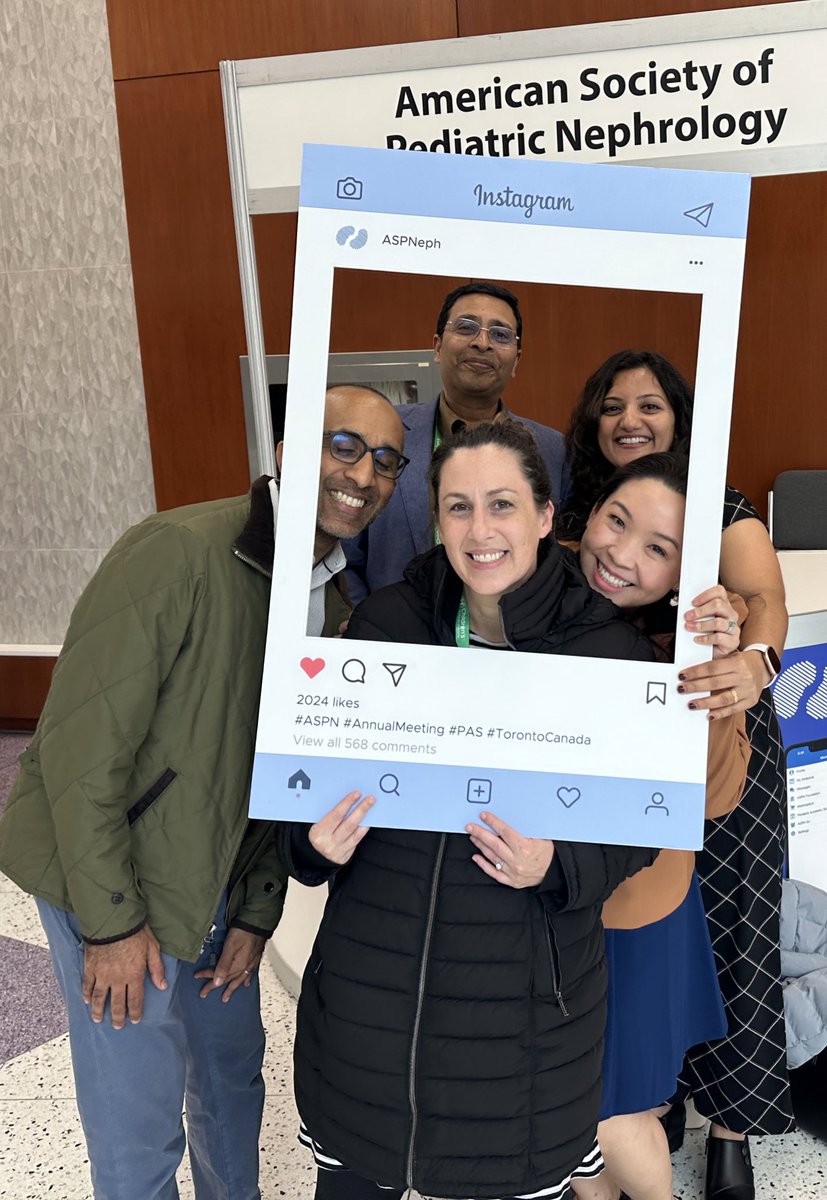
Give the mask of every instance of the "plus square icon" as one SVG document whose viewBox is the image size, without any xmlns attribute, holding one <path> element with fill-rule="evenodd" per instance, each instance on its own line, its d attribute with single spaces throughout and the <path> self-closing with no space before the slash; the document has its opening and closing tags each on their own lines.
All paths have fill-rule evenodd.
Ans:
<svg viewBox="0 0 827 1200">
<path fill-rule="evenodd" d="M 469 803 L 478 804 L 486 804 L 490 803 L 492 786 L 491 780 L 487 779 L 472 778 L 468 781 L 466 798 Z"/>
</svg>

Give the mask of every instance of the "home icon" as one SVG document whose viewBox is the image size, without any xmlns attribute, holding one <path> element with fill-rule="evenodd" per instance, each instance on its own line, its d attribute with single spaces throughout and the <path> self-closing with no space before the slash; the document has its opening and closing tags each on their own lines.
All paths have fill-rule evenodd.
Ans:
<svg viewBox="0 0 827 1200">
<path fill-rule="evenodd" d="M 309 790 L 311 786 L 311 780 L 304 771 L 300 769 L 291 776 L 288 780 L 287 786 L 291 789 Z"/>
</svg>

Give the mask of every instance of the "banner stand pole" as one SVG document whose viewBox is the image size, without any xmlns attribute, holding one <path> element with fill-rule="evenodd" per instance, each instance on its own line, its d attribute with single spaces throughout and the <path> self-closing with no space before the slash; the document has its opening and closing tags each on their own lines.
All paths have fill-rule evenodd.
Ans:
<svg viewBox="0 0 827 1200">
<path fill-rule="evenodd" d="M 276 475 L 276 461 L 266 369 L 264 341 L 253 231 L 247 203 L 247 185 L 235 61 L 223 61 L 219 64 L 225 119 L 232 200 L 251 381 L 253 425 L 247 432 L 251 480 L 262 474 Z"/>
</svg>

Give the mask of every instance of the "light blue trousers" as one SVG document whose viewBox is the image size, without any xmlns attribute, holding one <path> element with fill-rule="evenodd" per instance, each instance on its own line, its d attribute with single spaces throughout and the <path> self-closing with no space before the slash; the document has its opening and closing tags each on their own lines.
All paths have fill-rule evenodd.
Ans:
<svg viewBox="0 0 827 1200">
<path fill-rule="evenodd" d="M 175 1176 L 186 1145 L 181 1109 L 186 1105 L 189 1151 L 197 1200 L 260 1200 L 258 1181 L 258 1142 L 263 1110 L 264 1086 L 261 1072 L 265 1041 L 260 1015 L 258 975 L 253 976 L 250 988 L 239 987 L 226 1005 L 221 1002 L 221 990 L 199 999 L 205 981 L 193 979 L 194 972 L 219 958 L 226 934 L 222 903 L 215 927 L 196 965 L 163 955 L 168 989 L 161 992 L 146 978 L 143 1017 L 139 1024 L 113 1030 L 108 1003 L 103 1023 L 95 1024 L 82 997 L 83 946 L 75 916 L 38 900 L 39 913 L 49 942 L 55 974 L 68 1010 L 70 1040 L 78 1106 L 87 1142 L 95 1200 L 178 1200 Z"/>
</svg>

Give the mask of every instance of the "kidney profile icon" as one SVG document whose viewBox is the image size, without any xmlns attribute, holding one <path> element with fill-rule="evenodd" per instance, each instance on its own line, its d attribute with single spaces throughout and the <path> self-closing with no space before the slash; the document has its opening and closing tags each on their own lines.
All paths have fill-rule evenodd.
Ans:
<svg viewBox="0 0 827 1200">
<path fill-rule="evenodd" d="M 368 240 L 368 235 L 365 229 L 356 230 L 353 226 L 344 226 L 337 231 L 336 238 L 337 243 L 341 246 L 348 245 L 351 249 L 356 250 L 363 248 Z"/>
</svg>

